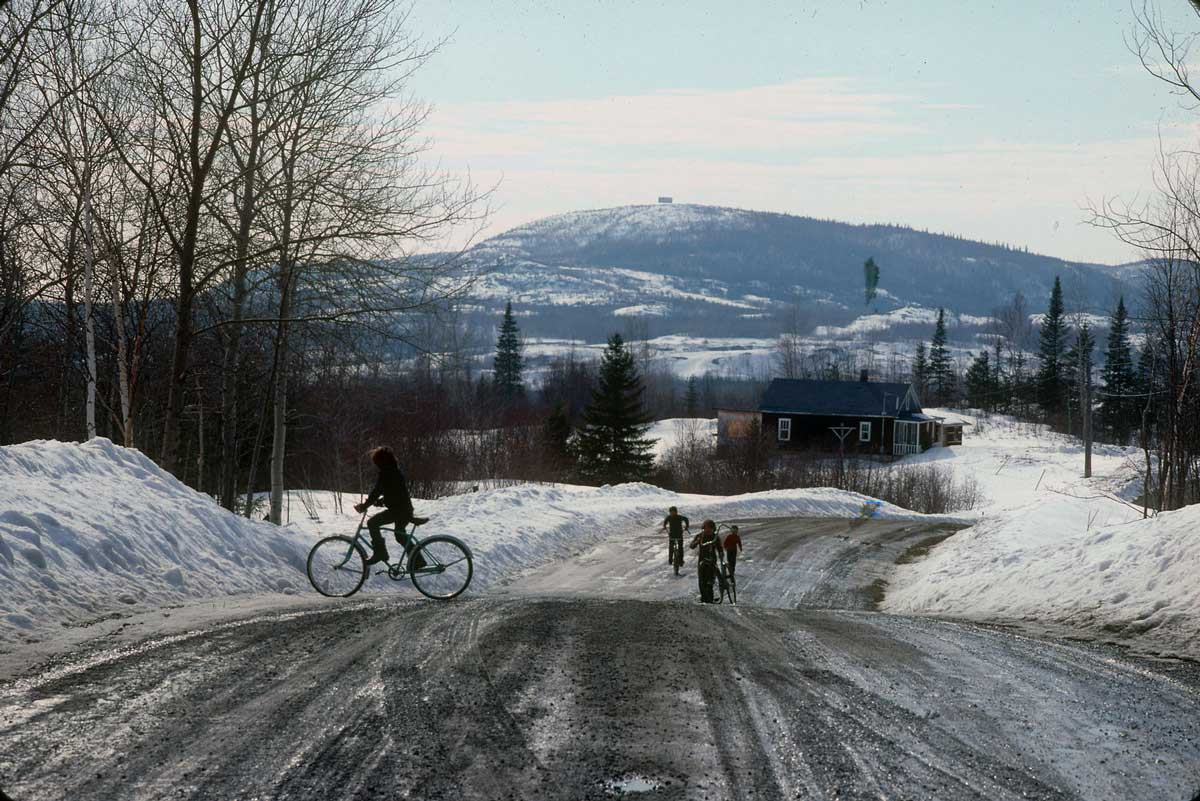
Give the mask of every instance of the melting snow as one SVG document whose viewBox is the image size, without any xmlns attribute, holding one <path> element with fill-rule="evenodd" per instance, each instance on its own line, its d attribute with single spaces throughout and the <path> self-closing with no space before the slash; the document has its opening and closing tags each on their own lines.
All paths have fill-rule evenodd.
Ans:
<svg viewBox="0 0 1200 801">
<path fill-rule="evenodd" d="M 1064 625 L 1137 644 L 1139 648 L 1200 657 L 1200 543 L 1200 505 L 1142 520 L 1141 510 L 1126 500 L 1137 491 L 1137 450 L 1098 444 L 1093 455 L 1093 479 L 1082 479 L 1083 453 L 1079 440 L 1047 432 L 1045 428 L 996 416 L 986 419 L 969 417 L 963 446 L 931 450 L 921 456 L 974 476 L 991 502 L 979 511 L 980 521 L 934 548 L 926 559 L 898 568 L 883 607 L 894 612 L 935 614 L 975 619 L 1033 621 Z"/>
</svg>

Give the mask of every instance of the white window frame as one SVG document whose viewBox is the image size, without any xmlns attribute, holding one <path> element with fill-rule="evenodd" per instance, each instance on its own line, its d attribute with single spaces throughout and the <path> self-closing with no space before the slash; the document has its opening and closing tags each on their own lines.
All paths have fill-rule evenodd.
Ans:
<svg viewBox="0 0 1200 801">
<path fill-rule="evenodd" d="M 791 418 L 782 417 L 778 419 L 777 437 L 779 441 L 790 441 L 791 437 Z"/>
<path fill-rule="evenodd" d="M 859 442 L 870 442 L 871 438 L 871 422 L 867 421 L 860 421 L 859 428 Z"/>
</svg>

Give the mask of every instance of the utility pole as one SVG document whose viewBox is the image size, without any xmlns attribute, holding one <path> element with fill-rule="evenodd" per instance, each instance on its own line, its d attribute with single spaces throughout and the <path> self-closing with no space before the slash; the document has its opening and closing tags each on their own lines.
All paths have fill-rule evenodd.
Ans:
<svg viewBox="0 0 1200 801">
<path fill-rule="evenodd" d="M 1090 478 L 1092 474 L 1093 417 L 1092 400 L 1092 384 L 1090 374 L 1090 360 L 1088 360 L 1089 374 L 1086 380 L 1084 395 L 1085 407 L 1083 411 L 1084 440 L 1085 452 L 1084 478 Z"/>
<path fill-rule="evenodd" d="M 841 425 L 829 428 L 839 440 L 839 482 L 842 486 L 838 488 L 844 489 L 845 482 L 844 469 L 844 443 L 846 438 L 854 429 L 849 426 Z"/>
<path fill-rule="evenodd" d="M 1092 474 L 1092 419 L 1093 415 L 1092 402 L 1092 394 L 1091 355 L 1090 351 L 1080 348 L 1080 389 L 1082 425 L 1082 432 L 1084 443 L 1085 462 L 1084 467 L 1084 478 L 1090 478 Z"/>
</svg>

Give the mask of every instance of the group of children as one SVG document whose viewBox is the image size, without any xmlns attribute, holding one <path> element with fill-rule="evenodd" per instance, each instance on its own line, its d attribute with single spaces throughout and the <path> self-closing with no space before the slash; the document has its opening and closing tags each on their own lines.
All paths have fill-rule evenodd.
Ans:
<svg viewBox="0 0 1200 801">
<path fill-rule="evenodd" d="M 364 501 L 353 508 L 363 514 L 371 505 L 383 505 L 387 509 L 367 519 L 373 553 L 366 563 L 386 562 L 389 557 L 381 526 L 392 522 L 397 541 L 407 549 L 412 543 L 404 527 L 414 519 L 412 501 L 395 455 L 391 448 L 381 447 L 370 451 L 371 460 L 380 471 L 374 488 Z M 742 549 L 739 527 L 733 524 L 723 540 L 717 536 L 715 521 L 706 518 L 699 533 L 691 539 L 690 549 L 698 551 L 698 577 L 701 603 L 715 603 L 713 588 L 716 577 L 719 547 L 723 549 L 729 578 L 734 576 L 737 557 Z M 683 563 L 683 537 L 685 531 L 690 533 L 689 519 L 672 506 L 661 524 L 669 537 L 669 560 L 677 576 Z M 413 556 L 412 570 L 417 570 L 425 565 L 419 553 Z"/>
<path fill-rule="evenodd" d="M 715 603 L 713 588 L 716 577 L 719 547 L 723 549 L 729 577 L 733 578 L 738 554 L 743 549 L 738 526 L 733 525 L 722 541 L 717 535 L 715 521 L 706 518 L 700 531 L 692 540 L 688 548 L 698 551 L 698 578 L 701 603 Z M 690 530 L 689 518 L 678 513 L 677 507 L 671 506 L 660 528 L 668 532 L 669 542 L 669 561 L 677 576 L 683 563 L 683 533 Z"/>
</svg>

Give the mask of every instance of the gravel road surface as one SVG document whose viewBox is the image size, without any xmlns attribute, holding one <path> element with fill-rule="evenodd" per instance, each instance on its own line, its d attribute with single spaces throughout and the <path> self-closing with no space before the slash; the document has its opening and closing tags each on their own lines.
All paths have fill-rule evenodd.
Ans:
<svg viewBox="0 0 1200 801">
<path fill-rule="evenodd" d="M 1132 799 L 1192 801 L 1200 790 L 1200 685 L 1194 665 L 1128 658 L 1110 648 L 1034 638 L 1004 629 L 884 615 L 869 610 L 889 565 L 947 529 L 913 524 L 777 521 L 748 524 L 740 606 L 695 605 L 694 575 L 674 578 L 666 565 L 665 544 L 633 532 L 491 593 L 443 604 L 410 598 L 321 603 L 307 609 L 262 614 L 109 649 L 99 640 L 0 686 L 0 788 L 17 801 L 49 799 L 602 799 Z"/>
</svg>

